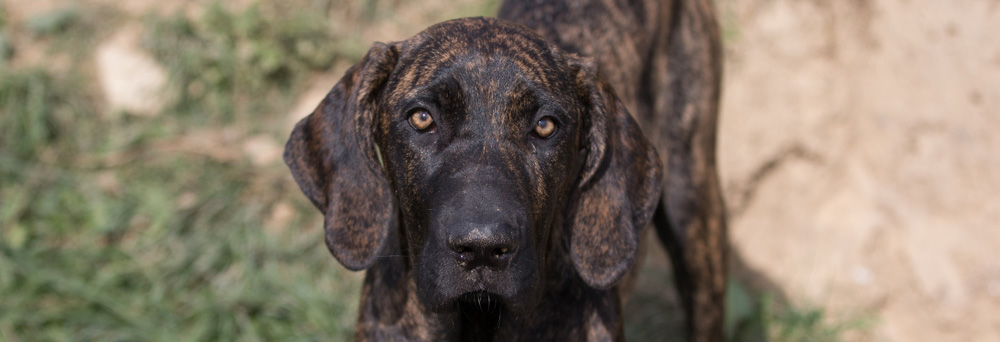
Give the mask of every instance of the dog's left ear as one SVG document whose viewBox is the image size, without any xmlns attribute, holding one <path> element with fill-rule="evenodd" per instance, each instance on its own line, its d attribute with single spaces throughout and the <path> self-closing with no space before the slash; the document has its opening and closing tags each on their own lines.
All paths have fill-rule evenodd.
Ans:
<svg viewBox="0 0 1000 342">
<path fill-rule="evenodd" d="M 585 148 L 587 154 L 578 182 L 577 192 L 569 220 L 571 239 L 570 252 L 573 263 L 580 276 L 592 287 L 604 289 L 615 285 L 634 264 L 638 253 L 639 234 L 651 218 L 662 191 L 662 167 L 657 153 L 607 82 L 601 78 L 592 60 L 572 57 L 569 65 L 577 70 L 576 81 L 578 92 L 588 110 L 583 113 Z"/>
</svg>

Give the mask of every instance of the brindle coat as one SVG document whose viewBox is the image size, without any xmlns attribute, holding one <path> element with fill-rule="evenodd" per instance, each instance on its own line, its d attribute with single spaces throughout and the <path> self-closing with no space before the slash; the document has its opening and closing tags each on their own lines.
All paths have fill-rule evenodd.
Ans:
<svg viewBox="0 0 1000 342">
<path fill-rule="evenodd" d="M 297 125 L 286 146 L 285 159 L 302 190 L 325 215 L 326 242 L 332 254 L 349 270 L 367 269 L 356 333 L 357 341 L 623 341 L 621 281 L 635 264 L 644 226 L 652 219 L 673 261 L 693 341 L 721 341 L 725 268 L 725 220 L 716 171 L 714 149 L 721 53 L 711 4 L 708 0 L 553 3 L 536 4 L 525 0 L 508 0 L 501 6 L 499 19 L 469 18 L 440 23 L 405 41 L 374 45 L 362 61 L 351 68 L 317 108 Z M 663 173 L 660 159 L 668 161 Z"/>
</svg>

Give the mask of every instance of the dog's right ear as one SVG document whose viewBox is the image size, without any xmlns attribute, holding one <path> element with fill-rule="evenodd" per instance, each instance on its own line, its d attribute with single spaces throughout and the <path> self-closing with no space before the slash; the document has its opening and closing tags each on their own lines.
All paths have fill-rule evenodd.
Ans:
<svg viewBox="0 0 1000 342">
<path fill-rule="evenodd" d="M 325 241 L 331 253 L 348 269 L 359 270 L 371 266 L 384 245 L 396 210 L 388 181 L 376 154 L 376 145 L 373 139 L 375 104 L 398 58 L 398 47 L 376 42 L 361 62 L 351 67 L 312 113 L 297 124 L 285 146 L 284 159 L 301 190 L 324 215 Z"/>
</svg>

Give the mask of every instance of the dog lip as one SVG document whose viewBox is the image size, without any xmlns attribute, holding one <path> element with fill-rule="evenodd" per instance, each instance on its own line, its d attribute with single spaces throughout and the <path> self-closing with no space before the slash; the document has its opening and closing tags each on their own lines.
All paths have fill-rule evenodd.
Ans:
<svg viewBox="0 0 1000 342">
<path fill-rule="evenodd" d="M 483 290 L 477 290 L 464 293 L 460 295 L 455 300 L 460 304 L 470 305 L 477 308 L 483 312 L 490 312 L 507 307 L 507 299 L 501 295 Z"/>
</svg>

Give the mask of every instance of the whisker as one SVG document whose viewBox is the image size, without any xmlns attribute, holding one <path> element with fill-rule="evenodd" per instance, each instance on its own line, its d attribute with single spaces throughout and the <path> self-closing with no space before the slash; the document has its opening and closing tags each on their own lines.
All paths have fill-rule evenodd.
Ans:
<svg viewBox="0 0 1000 342">
<path fill-rule="evenodd" d="M 503 313 L 502 307 L 501 310 L 498 310 L 498 317 L 496 325 L 494 329 L 494 330 L 498 330 L 500 327 L 501 320 L 502 316 L 502 311 Z"/>
</svg>

